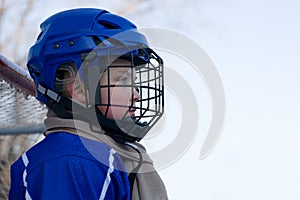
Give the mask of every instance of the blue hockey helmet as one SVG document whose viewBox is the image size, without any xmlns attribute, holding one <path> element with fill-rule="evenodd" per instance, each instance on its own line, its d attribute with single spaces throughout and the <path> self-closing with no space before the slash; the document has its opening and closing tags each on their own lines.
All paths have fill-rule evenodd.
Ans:
<svg viewBox="0 0 300 200">
<path fill-rule="evenodd" d="M 36 84 L 36 90 L 37 99 L 48 106 L 52 110 L 58 113 L 67 113 L 63 111 L 65 107 L 70 110 L 70 103 L 59 92 L 55 87 L 55 82 L 58 68 L 64 64 L 71 63 L 75 66 L 80 74 L 82 79 L 89 94 L 99 92 L 100 85 L 96 83 L 91 87 L 87 80 L 94 75 L 92 68 L 101 66 L 99 72 L 102 73 L 109 68 L 112 61 L 109 56 L 122 58 L 131 62 L 130 67 L 135 69 L 139 77 L 147 80 L 134 81 L 126 87 L 131 87 L 132 91 L 139 90 L 141 94 L 138 106 L 132 104 L 126 106 L 137 111 L 138 114 L 131 119 L 135 122 L 135 126 L 128 125 L 128 119 L 118 120 L 109 119 L 102 113 L 98 113 L 96 107 L 102 104 L 101 99 L 87 98 L 89 106 L 85 107 L 85 111 L 79 111 L 79 115 L 84 115 L 89 107 L 94 106 L 97 113 L 97 120 L 103 129 L 118 137 L 128 140 L 140 140 L 158 120 L 163 112 L 163 63 L 161 58 L 149 47 L 145 36 L 137 31 L 137 27 L 131 22 L 124 18 L 104 10 L 92 8 L 81 8 L 64 11 L 56 14 L 50 17 L 43 22 L 40 27 L 41 31 L 35 44 L 30 48 L 27 65 L 31 76 Z M 88 116 L 83 116 L 87 121 L 91 121 Z M 114 106 L 106 102 L 105 106 Z M 61 118 L 69 115 L 62 114 Z"/>
<path fill-rule="evenodd" d="M 113 14 L 107 11 L 93 8 L 83 8 L 64 11 L 52 16 L 43 22 L 40 27 L 41 31 L 35 44 L 30 49 L 28 56 L 28 61 L 27 65 L 30 73 L 33 79 L 36 84 L 41 84 L 50 89 L 54 90 L 54 83 L 57 67 L 64 63 L 73 61 L 78 68 L 82 65 L 82 53 L 88 53 L 98 47 L 99 43 L 103 42 L 102 44 L 102 48 L 111 48 L 117 45 L 109 43 L 109 38 L 115 37 L 115 43 L 126 46 L 134 46 L 141 45 L 148 46 L 146 38 L 136 30 L 136 26 L 132 23 L 124 18 Z M 47 98 L 38 91 L 37 92 L 37 97 L 41 102 L 46 103 Z M 120 34 L 126 31 L 126 35 Z M 118 34 L 123 36 L 118 38 Z"/>
</svg>

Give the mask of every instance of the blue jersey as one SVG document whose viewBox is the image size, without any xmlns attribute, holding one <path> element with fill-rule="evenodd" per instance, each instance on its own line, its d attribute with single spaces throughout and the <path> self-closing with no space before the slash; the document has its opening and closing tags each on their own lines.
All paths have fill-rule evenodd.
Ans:
<svg viewBox="0 0 300 200">
<path fill-rule="evenodd" d="M 49 135 L 42 141 L 33 147 L 27 152 L 22 155 L 11 167 L 11 186 L 9 194 L 9 199 L 13 200 L 26 199 L 36 199 L 40 200 L 53 199 L 57 200 L 62 199 L 66 200 L 85 199 L 91 200 L 96 199 L 108 199 L 125 200 L 130 199 L 130 186 L 125 168 L 121 158 L 115 151 L 106 144 L 84 138 L 68 133 L 61 132 L 59 133 L 53 133 Z"/>
</svg>

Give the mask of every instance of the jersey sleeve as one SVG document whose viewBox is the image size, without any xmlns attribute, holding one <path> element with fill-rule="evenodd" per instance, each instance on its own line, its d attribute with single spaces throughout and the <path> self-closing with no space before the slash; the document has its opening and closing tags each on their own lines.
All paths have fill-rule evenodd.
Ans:
<svg viewBox="0 0 300 200">
<path fill-rule="evenodd" d="M 112 170 L 105 164 L 77 156 L 64 156 L 48 161 L 31 171 L 27 176 L 27 180 L 28 184 L 27 189 L 30 196 L 34 199 L 48 200 L 49 199 L 102 199 L 118 199 L 122 200 L 129 199 L 128 179 L 126 173 L 114 168 L 117 164 L 115 159 L 113 165 Z"/>
<path fill-rule="evenodd" d="M 19 158 L 11 167 L 10 172 L 10 187 L 8 199 L 11 200 L 25 199 L 24 198 L 22 194 L 25 194 L 25 189 L 23 181 L 23 176 L 25 168 L 23 164 Z"/>
</svg>

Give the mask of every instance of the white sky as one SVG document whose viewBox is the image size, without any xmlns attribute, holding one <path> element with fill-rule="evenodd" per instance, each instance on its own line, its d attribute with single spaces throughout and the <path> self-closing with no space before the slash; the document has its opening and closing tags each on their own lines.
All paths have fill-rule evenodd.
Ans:
<svg viewBox="0 0 300 200">
<path fill-rule="evenodd" d="M 160 1 L 146 1 L 156 8 L 146 13 L 131 14 L 127 16 L 140 27 L 161 27 L 171 29 L 187 35 L 203 47 L 216 65 L 224 84 L 227 101 L 227 109 L 226 120 L 222 137 L 213 152 L 204 161 L 198 158 L 205 131 L 201 131 L 188 151 L 176 162 L 160 171 L 168 190 L 171 199 L 241 200 L 256 199 L 295 200 L 300 198 L 300 191 L 297 187 L 300 183 L 300 158 L 298 154 L 300 150 L 300 114 L 299 94 L 300 76 L 299 54 L 300 52 L 299 1 L 293 0 L 268 0 L 264 1 L 254 0 L 210 0 L 181 0 L 171 1 L 164 0 Z M 49 15 L 66 8 L 82 6 L 92 6 L 103 7 L 115 11 L 120 9 L 119 1 L 108 3 L 104 1 L 93 1 L 98 3 L 87 3 L 92 1 L 83 1 L 79 4 L 60 1 L 42 0 L 36 5 L 31 24 L 33 31 L 37 32 L 38 24 Z M 205 99 L 209 95 L 202 84 L 203 94 L 196 96 L 205 103 L 199 106 L 204 110 L 200 117 L 210 116 L 209 109 L 204 107 L 210 104 Z M 31 45 L 36 36 L 27 41 L 25 45 Z M 143 3 L 140 9 L 147 10 L 147 3 Z M 202 128 L 207 129 L 208 125 L 203 123 Z M 195 85 L 195 89 L 199 94 L 199 89 Z"/>
</svg>

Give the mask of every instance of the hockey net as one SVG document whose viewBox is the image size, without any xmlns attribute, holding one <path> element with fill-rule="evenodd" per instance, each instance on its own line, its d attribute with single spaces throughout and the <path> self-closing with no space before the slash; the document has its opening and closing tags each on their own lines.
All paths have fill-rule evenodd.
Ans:
<svg viewBox="0 0 300 200">
<path fill-rule="evenodd" d="M 0 55 L 0 199 L 7 199 L 8 192 L 10 184 L 10 165 L 20 156 L 34 144 L 43 137 L 42 130 L 43 132 L 43 121 L 46 115 L 47 110 L 45 106 L 39 103 L 34 96 L 34 85 L 27 72 L 4 57 L 5 56 Z"/>
</svg>

